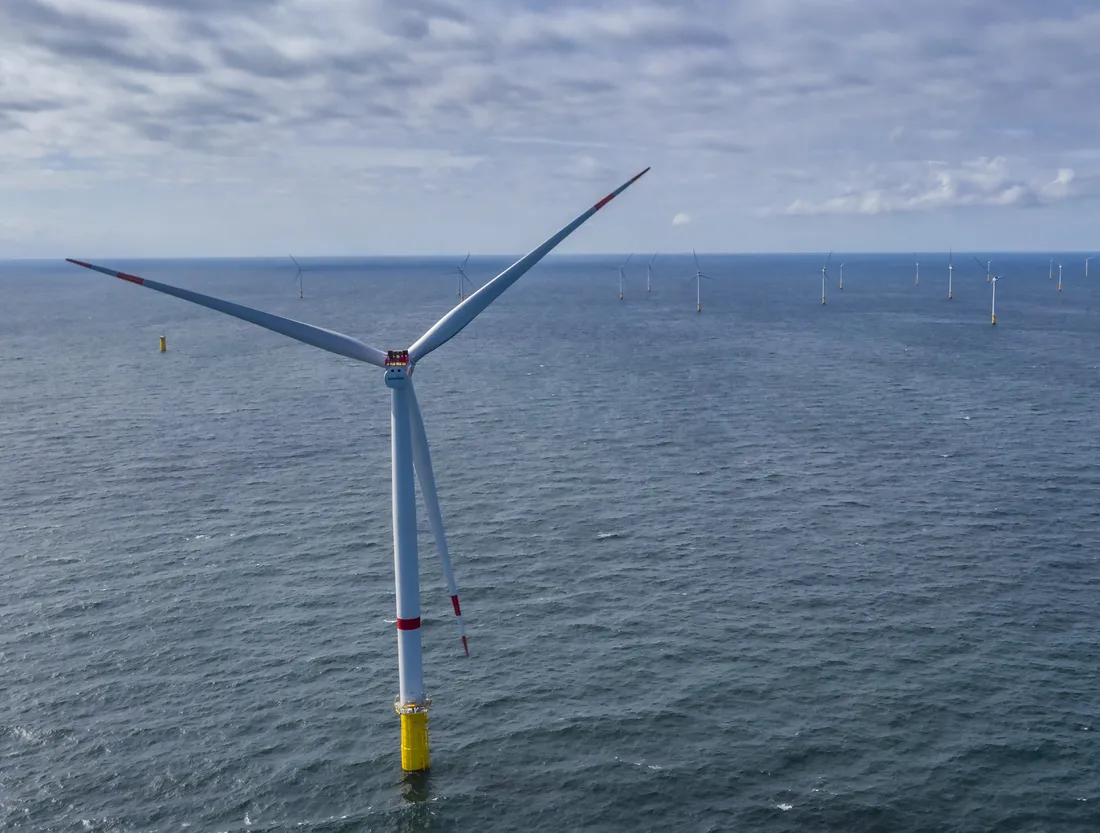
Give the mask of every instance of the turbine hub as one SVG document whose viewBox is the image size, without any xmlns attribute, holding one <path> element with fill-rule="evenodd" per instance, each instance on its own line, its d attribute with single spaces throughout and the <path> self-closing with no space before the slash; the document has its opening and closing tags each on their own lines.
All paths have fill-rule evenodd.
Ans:
<svg viewBox="0 0 1100 833">
<path fill-rule="evenodd" d="M 386 355 L 385 366 L 385 384 L 391 388 L 400 388 L 406 386 L 411 368 L 409 363 L 408 350 L 389 350 Z"/>
</svg>

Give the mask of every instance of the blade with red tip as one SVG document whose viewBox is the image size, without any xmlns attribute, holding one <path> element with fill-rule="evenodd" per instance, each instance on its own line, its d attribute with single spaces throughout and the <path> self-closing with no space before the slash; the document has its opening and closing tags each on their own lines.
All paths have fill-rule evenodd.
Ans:
<svg viewBox="0 0 1100 833">
<path fill-rule="evenodd" d="M 254 324 L 324 350 L 356 360 L 384 367 L 386 354 L 382 351 L 347 335 L 210 296 L 70 258 L 68 262 L 194 303 Z"/>
<path fill-rule="evenodd" d="M 573 221 L 457 305 L 417 340 L 409 349 L 410 362 L 415 363 L 454 337 L 471 322 L 510 286 L 606 204 L 649 171 L 648 167 L 603 198 Z"/>
<path fill-rule="evenodd" d="M 409 410 L 414 468 L 426 509 L 430 527 L 434 536 L 447 590 L 449 594 L 457 621 L 459 633 L 465 653 L 469 657 L 469 650 L 460 608 L 458 593 L 446 540 L 423 419 L 411 380 L 408 385 Z"/>
</svg>

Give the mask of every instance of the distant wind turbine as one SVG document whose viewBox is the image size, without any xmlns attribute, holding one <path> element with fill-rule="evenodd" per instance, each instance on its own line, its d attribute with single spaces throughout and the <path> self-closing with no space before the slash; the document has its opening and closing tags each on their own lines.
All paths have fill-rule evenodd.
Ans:
<svg viewBox="0 0 1100 833">
<path fill-rule="evenodd" d="M 991 282 L 991 265 L 992 261 L 990 260 L 984 263 L 975 256 L 974 258 L 977 263 L 981 267 L 985 268 L 986 272 L 986 276 L 987 282 Z"/>
<path fill-rule="evenodd" d="M 832 251 L 830 251 L 821 271 L 822 277 L 821 300 L 822 305 L 826 305 L 826 291 L 827 271 L 827 267 L 831 257 Z"/>
<path fill-rule="evenodd" d="M 418 362 L 456 336 L 510 286 L 605 205 L 646 173 L 647 168 L 613 191 L 448 312 L 407 349 L 383 351 L 350 336 L 199 293 L 77 260 L 69 262 L 233 316 L 330 352 L 384 369 L 384 382 L 390 392 L 392 507 L 397 634 L 400 693 L 394 705 L 400 717 L 402 768 L 407 771 L 423 771 L 429 769 L 428 710 L 432 700 L 425 693 L 422 664 L 420 582 L 418 565 L 415 487 L 419 481 L 431 529 L 435 537 L 454 611 L 461 623 L 457 592 L 454 588 L 424 424 L 411 377 Z"/>
<path fill-rule="evenodd" d="M 1049 262 L 1048 280 L 1053 280 L 1053 259 L 1051 258 Z"/>
<path fill-rule="evenodd" d="M 949 287 L 948 298 L 949 300 L 953 299 L 953 254 L 950 248 L 949 251 Z"/>
<path fill-rule="evenodd" d="M 466 257 L 455 269 L 444 274 L 457 274 L 457 296 L 461 302 L 465 297 L 465 285 L 468 284 L 472 287 L 474 286 L 473 282 L 469 279 L 465 271 L 465 267 L 470 259 L 470 252 Z"/>
<path fill-rule="evenodd" d="M 843 291 L 844 287 L 843 280 L 843 273 L 844 263 L 842 262 L 839 266 L 839 275 L 838 290 Z"/>
<path fill-rule="evenodd" d="M 1090 256 L 1085 259 L 1085 277 L 1088 277 L 1088 268 L 1089 262 L 1092 258 L 1094 256 Z"/>
<path fill-rule="evenodd" d="M 624 299 L 624 271 L 632 256 L 632 252 L 619 268 L 619 297 L 620 301 Z"/>
<path fill-rule="evenodd" d="M 995 326 L 997 322 L 995 310 L 995 306 L 996 286 L 1000 276 L 991 276 L 992 291 L 991 306 L 991 324 Z"/>
<path fill-rule="evenodd" d="M 659 253 L 655 253 L 651 258 L 647 265 L 647 293 L 651 291 L 651 268 L 655 260 Z"/>
<path fill-rule="evenodd" d="M 915 285 L 919 286 L 919 261 L 916 254 L 914 252 L 914 256 L 916 268 L 916 272 Z"/>
<path fill-rule="evenodd" d="M 698 259 L 695 251 L 693 248 L 693 257 L 696 268 L 695 278 L 697 289 L 697 312 L 701 312 L 701 279 L 713 280 L 710 277 L 702 273 L 700 269 Z"/>
<path fill-rule="evenodd" d="M 1059 267 L 1059 274 L 1057 287 L 1057 291 L 1062 291 L 1062 265 L 1060 262 Z"/>
<path fill-rule="evenodd" d="M 298 283 L 300 290 L 300 299 L 304 298 L 304 285 L 302 275 L 303 275 L 303 271 L 298 262 L 292 255 L 288 255 L 296 267 L 295 282 Z"/>
</svg>

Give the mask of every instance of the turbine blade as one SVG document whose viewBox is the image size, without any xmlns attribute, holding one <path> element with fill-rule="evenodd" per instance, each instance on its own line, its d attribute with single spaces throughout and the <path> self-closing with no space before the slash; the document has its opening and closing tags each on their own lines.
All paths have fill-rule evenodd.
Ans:
<svg viewBox="0 0 1100 833">
<path fill-rule="evenodd" d="M 573 232 L 615 197 L 648 172 L 648 167 L 606 196 L 570 223 L 479 289 L 445 315 L 409 348 L 409 361 L 415 363 L 454 337 L 483 311 L 510 286 Z"/>
<path fill-rule="evenodd" d="M 353 359 L 384 367 L 386 353 L 349 336 L 312 325 L 188 290 L 73 259 L 67 259 L 68 262 L 188 301 L 257 325 L 310 345 Z"/>
<path fill-rule="evenodd" d="M 300 272 L 301 268 L 299 262 L 295 259 L 293 255 L 289 254 L 288 253 L 288 257 L 292 260 Z"/>
<path fill-rule="evenodd" d="M 827 269 L 827 267 L 831 259 L 832 251 L 830 251 L 825 262 L 823 269 Z"/>
<path fill-rule="evenodd" d="M 430 526 L 436 543 L 445 583 L 456 617 L 459 633 L 465 653 L 469 656 L 468 643 L 461 615 L 457 588 L 445 536 L 440 508 L 423 420 L 411 379 L 408 384 L 408 394 L 412 452 L 414 469 L 424 502 Z"/>
<path fill-rule="evenodd" d="M 623 263 L 621 268 L 624 269 L 625 267 L 630 261 L 632 257 L 632 253 L 630 253 L 627 258 Z"/>
<path fill-rule="evenodd" d="M 460 268 L 464 268 L 467 264 L 470 257 L 470 253 L 468 253 L 466 257 L 463 261 L 460 266 Z"/>
<path fill-rule="evenodd" d="M 988 268 L 986 263 L 981 262 L 976 256 L 972 256 L 975 261 L 981 268 L 986 269 Z"/>
<path fill-rule="evenodd" d="M 659 253 L 654 253 L 648 264 L 649 266 L 653 266 L 652 265 Z"/>
<path fill-rule="evenodd" d="M 695 263 L 697 272 L 701 271 L 700 270 L 696 252 L 693 248 L 692 252 L 693 254 L 693 259 Z"/>
</svg>

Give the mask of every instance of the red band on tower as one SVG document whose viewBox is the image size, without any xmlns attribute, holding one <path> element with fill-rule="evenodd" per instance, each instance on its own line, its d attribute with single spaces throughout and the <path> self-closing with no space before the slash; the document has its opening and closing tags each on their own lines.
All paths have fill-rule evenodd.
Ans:
<svg viewBox="0 0 1100 833">
<path fill-rule="evenodd" d="M 399 630 L 414 630 L 420 628 L 421 624 L 421 620 L 420 617 L 409 619 L 403 619 L 399 618 L 395 621 Z"/>
</svg>

